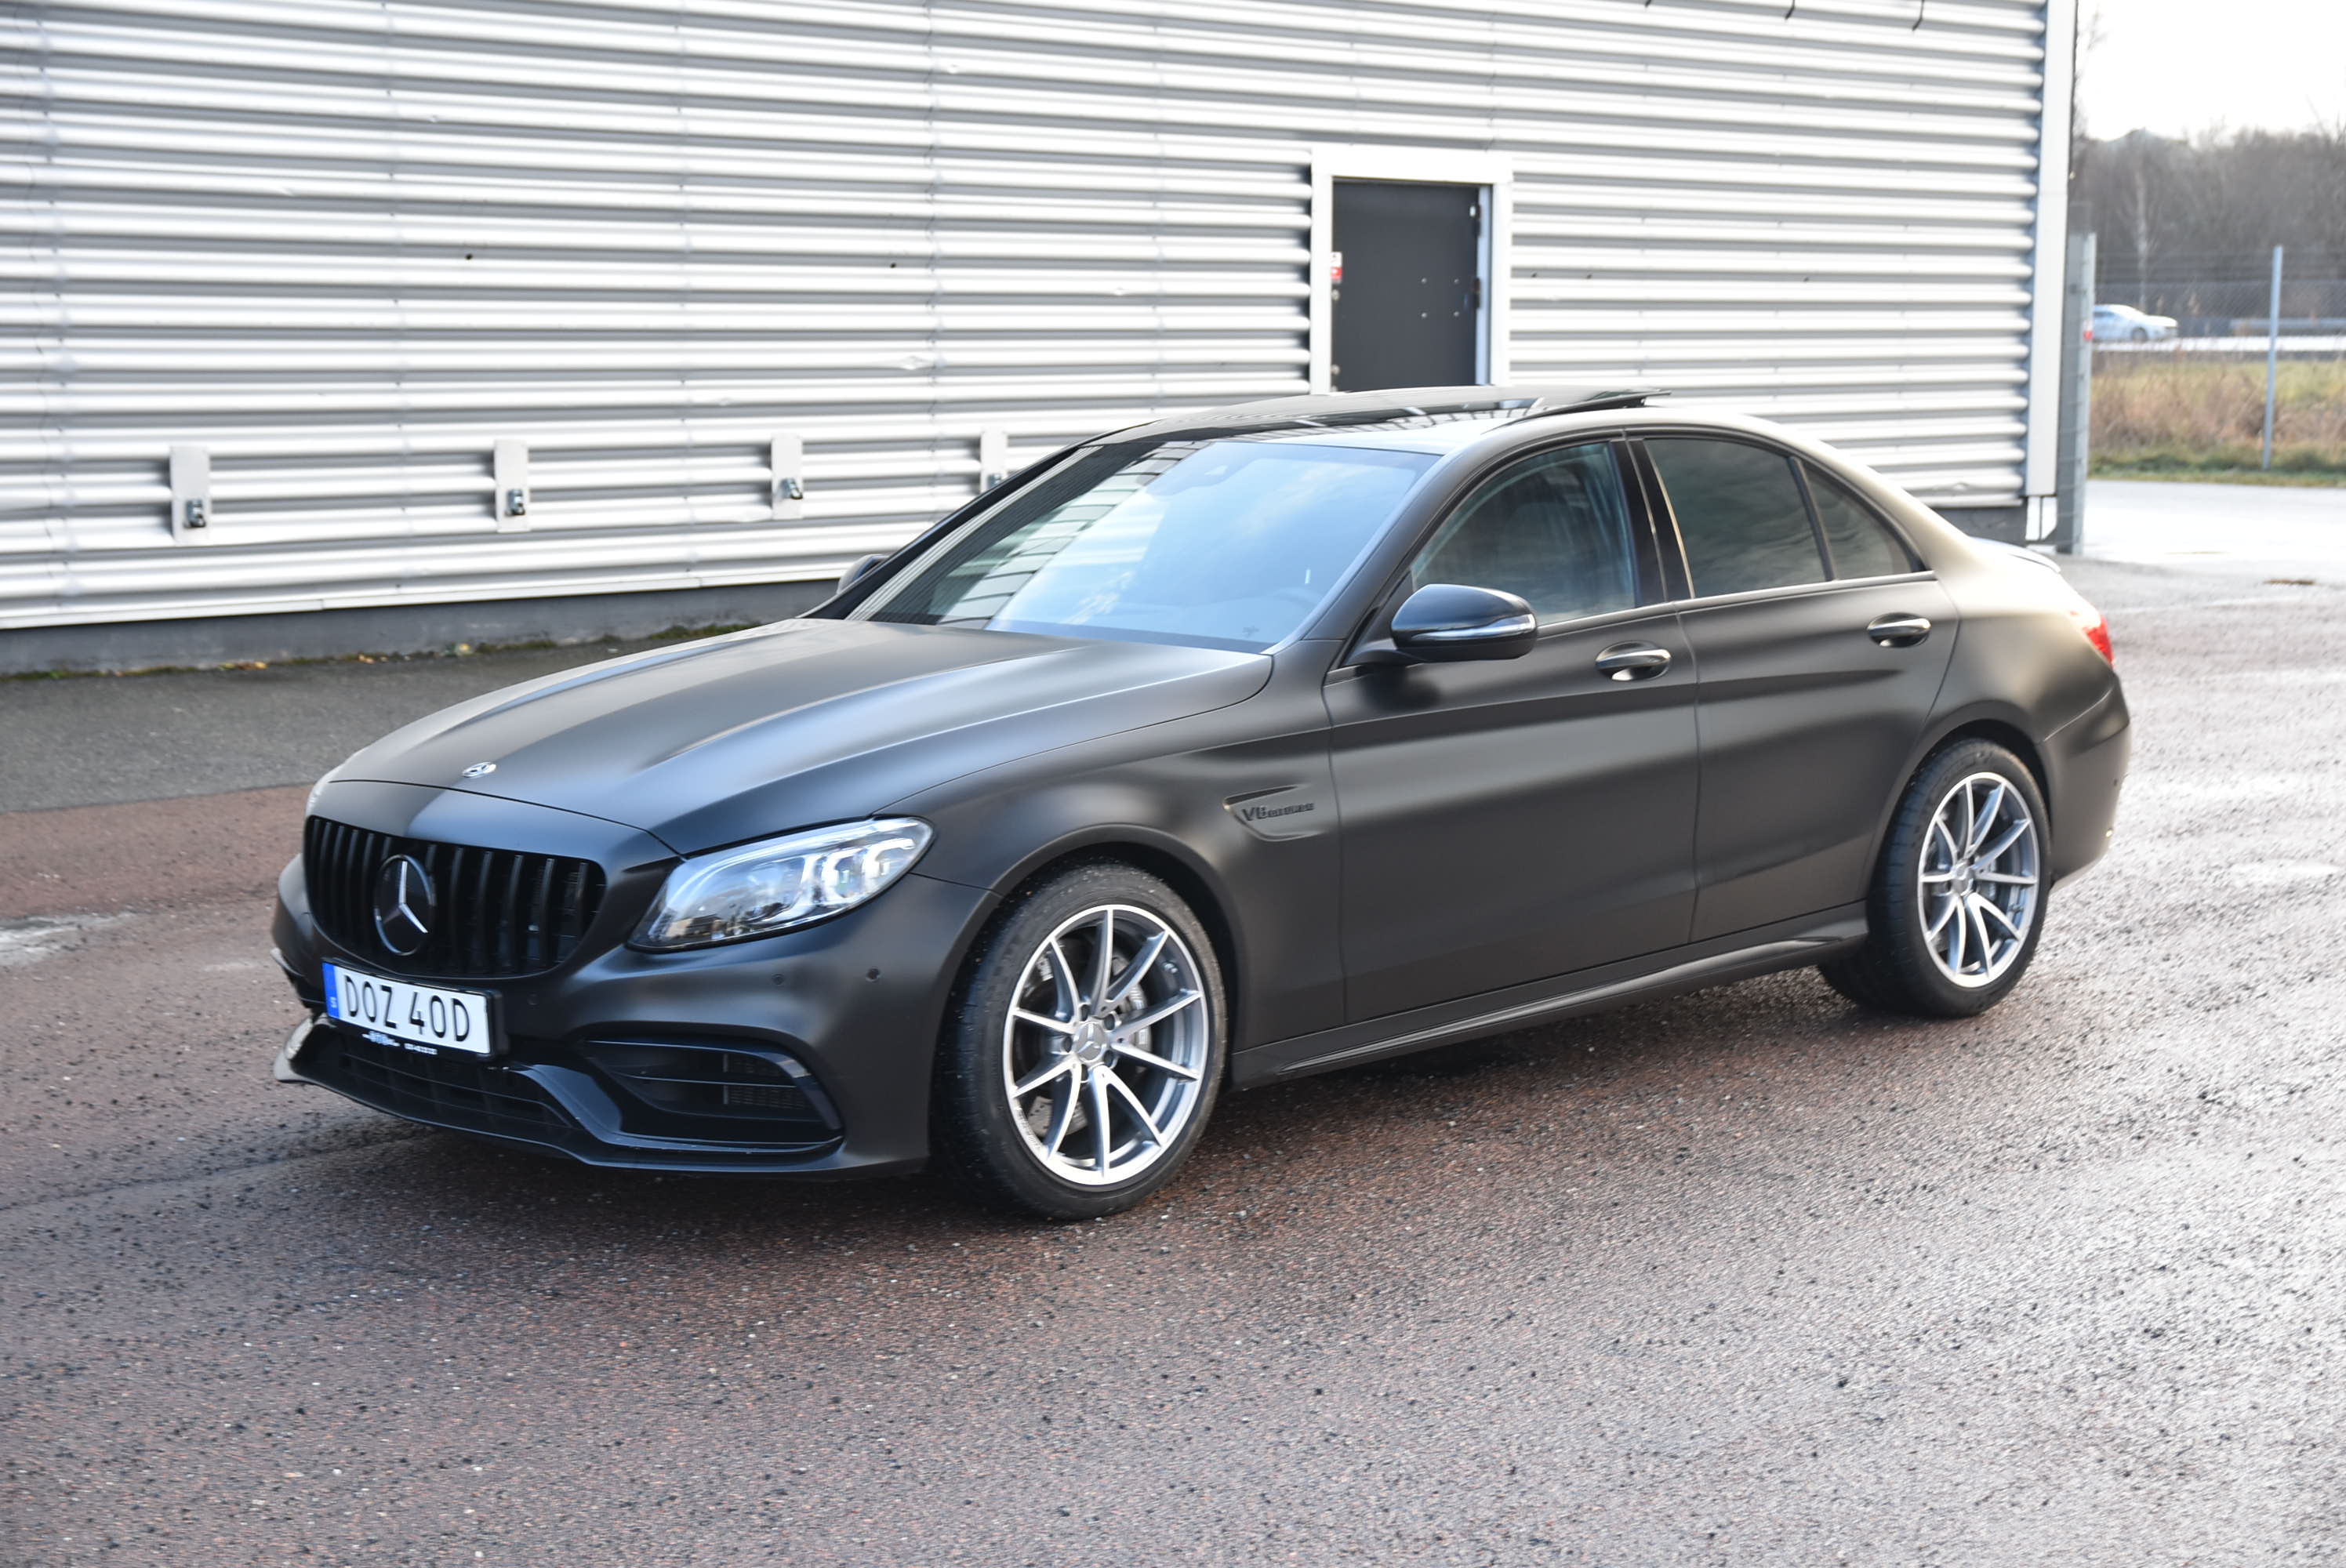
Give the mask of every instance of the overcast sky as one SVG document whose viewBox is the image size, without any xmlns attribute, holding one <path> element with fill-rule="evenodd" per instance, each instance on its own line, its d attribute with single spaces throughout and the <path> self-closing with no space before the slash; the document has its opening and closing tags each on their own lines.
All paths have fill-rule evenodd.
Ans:
<svg viewBox="0 0 2346 1568">
<path fill-rule="evenodd" d="M 2081 60 L 2080 89 L 2087 134 L 2109 139 L 2138 127 L 2174 137 L 2211 127 L 2290 129 L 2346 123 L 2346 0 L 2080 0 L 2090 27 L 2097 14 L 2100 37 Z"/>
</svg>

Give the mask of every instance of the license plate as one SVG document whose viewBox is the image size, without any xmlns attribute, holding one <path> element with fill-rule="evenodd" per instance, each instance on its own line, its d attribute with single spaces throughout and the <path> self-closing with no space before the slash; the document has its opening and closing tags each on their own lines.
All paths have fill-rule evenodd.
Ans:
<svg viewBox="0 0 2346 1568">
<path fill-rule="evenodd" d="M 359 972 L 329 962 L 323 965 L 327 1012 L 331 1019 L 363 1033 L 401 1044 L 483 1054 L 493 1053 L 489 995 L 484 993 L 424 986 Z"/>
</svg>

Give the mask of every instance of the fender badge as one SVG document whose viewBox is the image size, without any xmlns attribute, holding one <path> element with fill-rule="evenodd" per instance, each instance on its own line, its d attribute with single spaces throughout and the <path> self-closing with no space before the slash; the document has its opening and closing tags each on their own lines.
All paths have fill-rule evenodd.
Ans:
<svg viewBox="0 0 2346 1568">
<path fill-rule="evenodd" d="M 468 779 L 481 778 L 495 771 L 496 764 L 491 761 L 484 761 L 469 766 L 462 770 L 462 777 Z"/>
<path fill-rule="evenodd" d="M 1311 836 L 1321 830 L 1317 797 L 1307 792 L 1311 786 L 1297 785 L 1270 788 L 1226 799 L 1224 808 L 1258 838 L 1276 840 Z"/>
</svg>

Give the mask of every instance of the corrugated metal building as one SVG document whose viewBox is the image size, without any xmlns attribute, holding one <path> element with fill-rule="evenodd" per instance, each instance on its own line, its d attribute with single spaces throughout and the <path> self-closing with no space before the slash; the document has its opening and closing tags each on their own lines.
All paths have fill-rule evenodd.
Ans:
<svg viewBox="0 0 2346 1568">
<path fill-rule="evenodd" d="M 2017 534 L 2053 492 L 2057 320 L 2074 0 L 36 0 L 5 15 L 7 409 L 0 464 L 0 668 L 228 647 L 216 629 L 338 625 L 370 647 L 409 628 L 496 625 L 518 599 L 659 595 L 539 608 L 584 630 L 613 603 L 678 604 L 677 590 L 822 581 L 1055 444 L 1174 409 L 1295 393 L 1331 383 L 1332 192 L 1352 179 L 1460 183 L 1477 195 L 1476 363 L 1485 380 L 1659 385 L 1780 418 L 1852 450 L 1958 518 Z"/>
</svg>

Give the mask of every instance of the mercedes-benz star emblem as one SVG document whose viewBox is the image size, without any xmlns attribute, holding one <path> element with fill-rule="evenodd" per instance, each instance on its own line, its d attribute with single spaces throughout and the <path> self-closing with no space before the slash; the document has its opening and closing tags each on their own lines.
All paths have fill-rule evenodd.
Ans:
<svg viewBox="0 0 2346 1568">
<path fill-rule="evenodd" d="M 469 779 L 484 777 L 496 770 L 496 764 L 492 761 L 484 761 L 469 766 L 462 770 L 462 777 Z"/>
<path fill-rule="evenodd" d="M 403 854 L 388 859 L 378 876 L 373 901 L 373 918 L 378 935 L 387 950 L 402 957 L 419 952 L 428 936 L 435 908 L 434 891 L 423 866 L 413 857 Z"/>
</svg>

